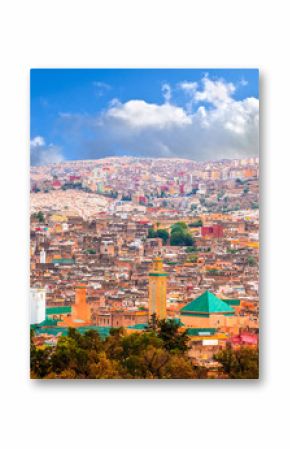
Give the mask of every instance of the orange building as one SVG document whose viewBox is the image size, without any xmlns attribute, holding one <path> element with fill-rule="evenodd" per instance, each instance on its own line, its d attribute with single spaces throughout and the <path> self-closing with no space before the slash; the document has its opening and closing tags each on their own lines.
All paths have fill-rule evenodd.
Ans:
<svg viewBox="0 0 290 449">
<path fill-rule="evenodd" d="M 89 306 L 86 300 L 86 287 L 81 284 L 76 287 L 75 298 L 75 303 L 72 307 L 72 314 L 64 318 L 64 320 L 58 323 L 58 326 L 65 327 L 76 327 L 83 326 L 91 324 L 91 311 Z"/>
<path fill-rule="evenodd" d="M 163 270 L 163 263 L 161 258 L 158 257 L 153 260 L 153 270 L 149 274 L 149 318 L 152 314 L 156 314 L 157 319 L 166 319 L 166 296 L 167 278 L 168 274 Z"/>
</svg>

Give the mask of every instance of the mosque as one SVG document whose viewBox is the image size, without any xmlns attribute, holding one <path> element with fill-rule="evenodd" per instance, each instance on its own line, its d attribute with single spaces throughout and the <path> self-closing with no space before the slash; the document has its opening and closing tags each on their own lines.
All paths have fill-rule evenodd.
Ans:
<svg viewBox="0 0 290 449">
<path fill-rule="evenodd" d="M 236 311 L 240 304 L 240 300 L 220 299 L 210 291 L 206 291 L 179 310 L 179 320 L 185 328 L 194 329 L 220 329 L 239 328 L 242 318 L 237 315 Z M 154 313 L 158 319 L 167 319 L 166 308 L 166 298 L 167 278 L 168 274 L 164 271 L 162 259 L 158 257 L 153 260 L 153 268 L 149 275 L 149 319 Z"/>
<path fill-rule="evenodd" d="M 205 291 L 204 293 L 181 308 L 178 316 L 174 317 L 182 324 L 182 328 L 189 329 L 189 335 L 194 335 L 198 332 L 208 332 L 215 333 L 219 330 L 228 331 L 238 331 L 241 326 L 243 318 L 237 313 L 240 302 L 239 300 L 221 299 L 209 291 Z M 83 283 L 76 286 L 75 295 L 75 303 L 70 307 L 54 307 L 46 309 L 47 319 L 41 323 L 38 327 L 51 328 L 55 333 L 64 331 L 70 327 L 77 328 L 81 331 L 91 328 L 102 330 L 104 327 L 109 332 L 110 327 L 117 325 L 115 323 L 103 324 L 103 327 L 93 325 L 91 315 L 91 310 L 86 298 L 86 287 Z M 137 325 L 118 324 L 127 328 L 128 332 L 141 331 L 147 327 L 147 323 L 154 313 L 159 320 L 167 318 L 166 304 L 167 288 L 167 279 L 168 275 L 163 268 L 163 261 L 159 256 L 153 259 L 152 270 L 148 273 L 149 281 L 148 314 L 144 311 L 144 319 Z"/>
</svg>

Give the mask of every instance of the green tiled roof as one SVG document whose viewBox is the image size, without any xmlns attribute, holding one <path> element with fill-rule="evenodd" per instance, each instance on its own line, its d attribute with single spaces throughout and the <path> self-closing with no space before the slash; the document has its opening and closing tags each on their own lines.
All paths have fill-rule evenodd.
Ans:
<svg viewBox="0 0 290 449">
<path fill-rule="evenodd" d="M 190 328 L 188 329 L 187 330 L 187 335 L 190 336 L 200 336 L 213 335 L 216 333 L 216 329 L 214 328 Z"/>
<path fill-rule="evenodd" d="M 58 321 L 59 320 L 57 320 L 46 318 L 45 320 L 38 324 L 35 324 L 31 325 L 31 328 L 36 329 L 47 326 L 56 326 Z"/>
<path fill-rule="evenodd" d="M 212 293 L 206 290 L 202 295 L 197 298 L 189 303 L 180 310 L 181 315 L 207 315 L 215 313 L 216 314 L 225 314 L 230 315 L 234 314 L 234 309 L 216 296 Z"/>
<path fill-rule="evenodd" d="M 68 327 L 62 327 L 52 326 L 54 327 L 46 328 L 35 328 L 35 331 L 36 335 L 43 334 L 47 334 L 56 336 L 56 335 L 60 334 L 63 336 L 67 336 L 68 332 Z M 109 335 L 111 327 L 88 326 L 82 326 L 84 327 L 79 327 L 75 329 L 82 334 L 90 330 L 95 330 L 99 333 L 101 338 L 105 338 Z"/>
<path fill-rule="evenodd" d="M 147 328 L 148 326 L 148 324 L 144 323 L 138 323 L 140 324 L 131 325 L 133 326 L 128 326 L 129 329 L 133 329 L 142 330 Z"/>
<path fill-rule="evenodd" d="M 66 314 L 71 313 L 71 306 L 59 306 L 55 307 L 47 307 L 46 310 L 46 315 L 62 314 Z"/>
<path fill-rule="evenodd" d="M 68 264 L 70 265 L 75 263 L 75 260 L 70 258 L 55 258 L 57 259 L 53 259 L 52 262 L 54 264 L 64 264 L 68 265 Z"/>
<path fill-rule="evenodd" d="M 240 299 L 223 299 L 224 302 L 229 305 L 234 306 L 239 306 L 240 304 Z"/>
</svg>

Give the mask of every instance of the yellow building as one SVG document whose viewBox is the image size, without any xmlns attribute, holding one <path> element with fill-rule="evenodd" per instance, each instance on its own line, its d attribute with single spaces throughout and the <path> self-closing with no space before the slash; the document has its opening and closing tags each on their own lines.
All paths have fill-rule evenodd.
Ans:
<svg viewBox="0 0 290 449">
<path fill-rule="evenodd" d="M 161 258 L 155 258 L 153 261 L 153 270 L 149 274 L 149 319 L 155 312 L 157 319 L 166 319 L 166 294 L 167 278 L 168 274 L 163 270 L 163 263 Z"/>
<path fill-rule="evenodd" d="M 62 222 L 60 223 L 67 221 L 67 217 L 65 215 L 57 214 L 53 214 L 50 218 L 51 221 L 54 222 Z"/>
</svg>

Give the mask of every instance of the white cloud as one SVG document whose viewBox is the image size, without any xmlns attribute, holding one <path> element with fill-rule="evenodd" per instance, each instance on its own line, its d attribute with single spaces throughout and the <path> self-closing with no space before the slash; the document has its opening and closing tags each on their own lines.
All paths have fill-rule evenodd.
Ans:
<svg viewBox="0 0 290 449">
<path fill-rule="evenodd" d="M 130 128 L 137 128 L 141 129 L 152 128 L 156 128 L 160 129 L 165 128 L 169 128 L 173 126 L 183 126 L 191 123 L 191 119 L 182 108 L 171 105 L 167 103 L 160 105 L 148 103 L 142 100 L 131 100 L 125 103 L 114 102 L 105 114 L 107 121 L 113 120 L 117 123 L 121 124 Z"/>
<path fill-rule="evenodd" d="M 37 136 L 33 138 L 30 142 L 30 144 L 31 148 L 35 148 L 40 146 L 44 146 L 45 145 L 45 141 L 43 137 L 39 136 Z"/>
<path fill-rule="evenodd" d="M 179 83 L 179 87 L 186 92 L 191 94 L 196 92 L 195 91 L 197 90 L 198 84 L 197 82 L 191 82 L 186 81 Z"/>
<path fill-rule="evenodd" d="M 233 101 L 232 96 L 236 89 L 233 83 L 226 83 L 221 80 L 214 81 L 205 76 L 202 80 L 203 90 L 198 90 L 194 93 L 194 97 L 197 102 L 207 102 L 212 104 L 217 107 L 220 107 L 224 105 Z"/>
<path fill-rule="evenodd" d="M 196 82 L 192 82 L 184 81 L 180 83 L 179 83 L 178 87 L 182 90 L 183 90 L 186 95 L 189 99 L 185 106 L 188 113 L 189 112 L 190 113 L 192 111 L 194 103 L 195 103 L 195 99 L 194 99 L 196 91 L 198 87 L 198 83 Z"/>
<path fill-rule="evenodd" d="M 202 87 L 199 91 L 197 82 L 184 81 L 178 85 L 191 99 L 191 106 L 193 103 L 204 102 L 209 103 L 217 107 L 221 107 L 223 105 L 232 101 L 232 96 L 236 89 L 233 83 L 226 83 L 222 80 L 211 80 L 206 74 L 201 81 Z"/>
<path fill-rule="evenodd" d="M 162 92 L 165 102 L 168 103 L 170 102 L 172 96 L 171 89 L 170 85 L 168 83 L 164 83 L 162 86 Z"/>
<path fill-rule="evenodd" d="M 64 158 L 60 147 L 51 144 L 47 146 L 43 136 L 35 136 L 30 142 L 30 151 L 31 165 L 45 165 L 54 163 L 58 163 L 64 160 Z"/>
<path fill-rule="evenodd" d="M 243 87 L 248 85 L 248 81 L 243 78 L 240 80 L 240 85 L 243 86 Z"/>
<path fill-rule="evenodd" d="M 233 97 L 236 87 L 231 83 L 227 83 L 222 80 L 213 80 L 206 76 L 199 83 L 186 81 L 177 86 L 186 93 L 187 104 L 180 106 L 175 105 L 171 96 L 162 104 L 149 103 L 141 99 L 137 99 L 121 102 L 117 99 L 112 100 L 105 111 L 96 117 L 85 117 L 81 120 L 74 118 L 70 120 L 70 128 L 65 128 L 67 136 L 76 136 L 74 142 L 79 142 L 79 158 L 96 158 L 111 155 L 127 154 L 154 157 L 180 157 L 198 160 L 244 157 L 258 154 L 259 134 L 259 100 L 255 98 L 247 98 L 238 101 Z M 170 92 L 164 89 L 163 93 Z M 63 120 L 63 124 L 69 121 Z"/>
</svg>

